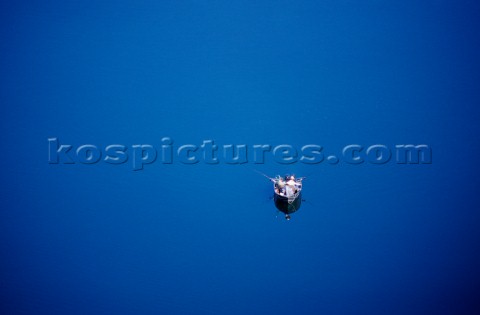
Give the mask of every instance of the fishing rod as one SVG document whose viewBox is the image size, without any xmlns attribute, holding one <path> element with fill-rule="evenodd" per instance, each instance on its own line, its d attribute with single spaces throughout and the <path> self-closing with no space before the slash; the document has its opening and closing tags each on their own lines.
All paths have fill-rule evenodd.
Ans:
<svg viewBox="0 0 480 315">
<path fill-rule="evenodd" d="M 270 177 L 263 173 L 258 171 L 259 170 L 254 170 L 254 171 L 270 180 L 270 181 L 275 182 L 275 179 Z"/>
</svg>

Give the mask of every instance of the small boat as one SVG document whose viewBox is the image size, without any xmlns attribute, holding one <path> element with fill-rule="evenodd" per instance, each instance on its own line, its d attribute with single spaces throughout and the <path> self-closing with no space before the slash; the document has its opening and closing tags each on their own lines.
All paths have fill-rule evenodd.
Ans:
<svg viewBox="0 0 480 315">
<path fill-rule="evenodd" d="M 287 220 L 290 220 L 290 214 L 294 213 L 300 208 L 302 200 L 302 180 L 305 178 L 296 178 L 292 175 L 288 175 L 284 177 L 278 176 L 272 179 L 272 181 L 274 184 L 274 202 L 277 209 L 284 213 Z"/>
<path fill-rule="evenodd" d="M 295 178 L 295 175 L 287 175 L 283 177 L 277 175 L 274 179 L 258 171 L 255 171 L 263 176 L 267 178 L 273 183 L 274 193 L 273 197 L 275 206 L 280 211 L 285 214 L 285 218 L 290 221 L 290 214 L 294 213 L 300 208 L 302 200 L 302 182 L 306 177 Z"/>
</svg>

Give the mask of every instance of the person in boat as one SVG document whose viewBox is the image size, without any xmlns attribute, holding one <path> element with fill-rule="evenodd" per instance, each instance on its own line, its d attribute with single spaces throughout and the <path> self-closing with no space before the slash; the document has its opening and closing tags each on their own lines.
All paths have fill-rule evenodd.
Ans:
<svg viewBox="0 0 480 315">
<path fill-rule="evenodd" d="M 276 189 L 275 189 L 277 194 L 282 195 L 282 196 L 285 195 L 285 190 L 286 182 L 282 179 L 284 178 L 278 177 L 276 181 Z"/>
<path fill-rule="evenodd" d="M 296 194 L 301 187 L 301 182 L 298 182 L 293 175 L 291 176 L 287 176 L 286 179 L 286 184 L 291 190 L 293 192 Z"/>
</svg>

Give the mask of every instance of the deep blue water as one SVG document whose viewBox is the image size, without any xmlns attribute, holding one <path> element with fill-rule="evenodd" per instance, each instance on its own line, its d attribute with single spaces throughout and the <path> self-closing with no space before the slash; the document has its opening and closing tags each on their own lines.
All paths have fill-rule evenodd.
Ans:
<svg viewBox="0 0 480 315">
<path fill-rule="evenodd" d="M 480 119 L 479 6 L 473 1 L 403 1 L 399 3 L 380 1 L 117 1 L 11 1 L 0 5 L 0 97 L 2 160 L 0 227 L 0 312 L 8 314 L 479 314 L 480 207 L 478 166 Z M 172 138 L 175 144 L 201 144 L 205 138 L 220 144 L 322 145 L 325 152 L 338 154 L 346 144 L 372 145 L 427 144 L 432 148 L 432 163 L 415 165 L 390 164 L 280 164 L 268 158 L 266 164 L 163 164 L 158 161 L 134 172 L 130 162 L 120 165 L 48 164 L 48 137 L 70 145 L 94 144 L 104 149 L 109 144 L 152 144 L 159 150 L 163 136 Z M 292 173 L 305 177 L 302 208 L 287 222 L 276 211 L 271 198 L 271 184 L 254 170 L 271 175 Z"/>
</svg>

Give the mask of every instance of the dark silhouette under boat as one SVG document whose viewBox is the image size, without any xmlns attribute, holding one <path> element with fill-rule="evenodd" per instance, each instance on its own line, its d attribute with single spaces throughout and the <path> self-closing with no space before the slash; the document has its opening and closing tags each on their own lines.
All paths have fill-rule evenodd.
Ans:
<svg viewBox="0 0 480 315">
<path fill-rule="evenodd" d="M 274 178 L 270 178 L 264 174 L 261 174 L 266 177 L 273 183 L 274 187 L 274 195 L 273 197 L 276 208 L 280 211 L 285 214 L 285 218 L 290 221 L 290 214 L 294 213 L 300 208 L 302 200 L 302 181 L 305 177 L 297 178 L 293 175 L 287 175 L 283 177 L 278 175 Z"/>
</svg>

